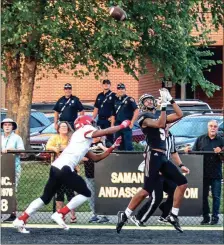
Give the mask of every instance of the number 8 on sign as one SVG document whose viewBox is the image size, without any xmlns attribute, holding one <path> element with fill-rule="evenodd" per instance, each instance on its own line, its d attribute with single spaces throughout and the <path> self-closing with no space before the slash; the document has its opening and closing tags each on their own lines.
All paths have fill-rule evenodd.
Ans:
<svg viewBox="0 0 224 245">
<path fill-rule="evenodd" d="M 8 200 L 4 199 L 2 199 L 1 202 L 1 212 L 4 212 L 8 210 Z"/>
</svg>

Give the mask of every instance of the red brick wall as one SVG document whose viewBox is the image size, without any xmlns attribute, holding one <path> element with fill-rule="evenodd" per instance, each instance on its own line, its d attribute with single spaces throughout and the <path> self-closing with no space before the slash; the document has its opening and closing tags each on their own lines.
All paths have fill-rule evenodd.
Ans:
<svg viewBox="0 0 224 245">
<path fill-rule="evenodd" d="M 41 102 L 45 101 L 48 102 L 55 101 L 64 94 L 63 89 L 64 84 L 68 82 L 72 84 L 73 88 L 73 94 L 79 97 L 83 101 L 94 101 L 98 93 L 102 91 L 102 89 L 100 81 L 95 79 L 93 75 L 88 76 L 82 79 L 77 78 L 69 74 L 57 74 L 57 77 L 55 77 L 55 71 L 51 71 L 53 72 L 48 72 L 48 77 L 45 76 L 43 77 L 44 72 L 41 72 L 38 76 L 43 78 L 40 80 L 37 78 L 35 82 L 35 86 L 33 96 L 33 102 Z M 107 79 L 111 80 L 112 86 L 112 90 L 116 92 L 116 88 L 117 84 L 121 82 L 125 84 L 128 95 L 138 99 L 138 90 L 139 82 L 137 81 L 130 75 L 125 74 L 122 69 L 112 69 L 107 75 L 107 77 L 102 77 L 102 79 Z"/>
<path fill-rule="evenodd" d="M 210 27 L 211 31 L 211 32 L 212 33 L 208 34 L 208 38 L 209 36 L 210 40 L 215 41 L 215 43 L 211 45 L 213 46 L 216 45 L 216 46 L 220 46 L 224 45 L 224 39 L 223 41 L 224 35 L 224 31 L 222 25 L 221 27 L 221 24 L 217 32 L 214 28 L 215 27 L 211 27 L 211 23 L 212 19 L 211 20 L 211 15 L 209 12 L 206 16 L 207 20 L 207 27 Z M 199 32 L 195 31 L 197 30 L 195 29 L 192 31 L 192 35 L 195 36 L 199 35 Z M 200 31 L 200 28 L 199 29 Z"/>
<path fill-rule="evenodd" d="M 146 66 L 148 73 L 139 76 L 139 96 L 140 96 L 145 93 L 147 93 L 151 94 L 156 97 L 159 97 L 159 89 L 161 88 L 162 84 L 161 80 L 160 80 L 154 76 L 156 70 L 155 69 L 150 61 L 149 61 Z M 175 87 L 174 85 L 171 89 L 171 92 L 172 96 L 175 96 Z"/>
</svg>

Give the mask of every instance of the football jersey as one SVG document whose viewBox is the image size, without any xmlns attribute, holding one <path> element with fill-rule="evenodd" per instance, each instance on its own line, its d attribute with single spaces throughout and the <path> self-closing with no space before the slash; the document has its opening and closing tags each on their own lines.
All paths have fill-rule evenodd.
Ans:
<svg viewBox="0 0 224 245">
<path fill-rule="evenodd" d="M 154 114 L 147 112 L 143 112 L 139 115 L 138 120 L 138 122 L 142 130 L 142 131 L 146 137 L 146 141 L 149 147 L 152 149 L 152 148 L 157 149 L 166 150 L 166 143 L 165 138 L 166 140 L 165 134 L 165 130 L 162 128 L 145 127 L 145 128 L 142 127 L 143 121 L 147 118 L 153 119 L 154 120 L 158 120 L 157 116 L 154 115 Z"/>
<path fill-rule="evenodd" d="M 52 166 L 59 168 L 57 169 L 61 169 L 65 166 L 69 166 L 70 167 L 73 172 L 75 167 L 77 165 L 87 153 L 88 152 L 93 140 L 92 137 L 93 132 L 97 130 L 96 128 L 95 128 L 91 125 L 86 125 L 74 132 L 72 136 L 68 145 L 61 154 L 52 164 Z"/>
</svg>

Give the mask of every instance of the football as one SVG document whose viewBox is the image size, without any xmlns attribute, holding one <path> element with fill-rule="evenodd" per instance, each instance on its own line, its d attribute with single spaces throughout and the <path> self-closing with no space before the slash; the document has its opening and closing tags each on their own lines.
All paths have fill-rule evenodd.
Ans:
<svg viewBox="0 0 224 245">
<path fill-rule="evenodd" d="M 111 17 L 112 17 L 118 21 L 122 21 L 126 19 L 127 18 L 127 14 L 126 13 L 121 7 L 117 6 L 113 6 L 109 8 L 109 12 Z"/>
</svg>

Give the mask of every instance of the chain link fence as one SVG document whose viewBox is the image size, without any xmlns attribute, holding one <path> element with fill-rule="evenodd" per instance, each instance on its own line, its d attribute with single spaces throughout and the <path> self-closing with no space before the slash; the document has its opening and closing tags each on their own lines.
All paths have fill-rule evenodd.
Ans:
<svg viewBox="0 0 224 245">
<path fill-rule="evenodd" d="M 21 163 L 22 169 L 18 184 L 16 196 L 17 204 L 17 216 L 23 212 L 28 206 L 30 202 L 42 195 L 44 187 L 48 178 L 50 169 L 51 163 L 54 159 L 54 154 L 47 152 L 41 152 L 37 153 L 37 150 L 34 156 L 33 153 L 31 156 L 22 159 Z M 82 176 L 87 182 L 87 184 L 93 195 L 91 199 L 76 209 L 75 212 L 76 220 L 72 220 L 80 224 L 88 224 L 91 218 L 94 214 L 94 201 L 95 185 L 93 176 L 94 162 L 88 162 L 84 165 L 82 161 L 78 166 L 76 170 L 80 176 Z M 46 224 L 53 223 L 50 217 L 52 213 L 56 211 L 57 200 L 64 201 L 57 197 L 61 196 L 64 200 L 65 205 L 76 193 L 74 193 L 64 187 L 60 190 L 49 204 L 45 206 L 35 214 L 29 219 L 29 223 L 42 223 Z M 202 218 L 200 217 L 185 217 L 180 217 L 182 225 L 199 225 Z M 219 224 L 223 224 L 223 186 L 222 188 L 221 203 Z M 147 224 L 152 225 L 162 225 L 157 221 L 158 217 L 154 216 L 149 219 Z M 117 216 L 107 216 L 106 218 L 108 222 L 106 224 L 110 223 L 115 224 L 117 220 Z M 71 223 L 72 213 L 69 213 L 66 217 L 66 221 L 68 224 Z M 210 194 L 209 198 L 210 206 L 212 205 L 212 197 Z M 4 214 L 2 218 L 7 217 Z M 141 152 L 136 152 L 137 155 Z"/>
</svg>

